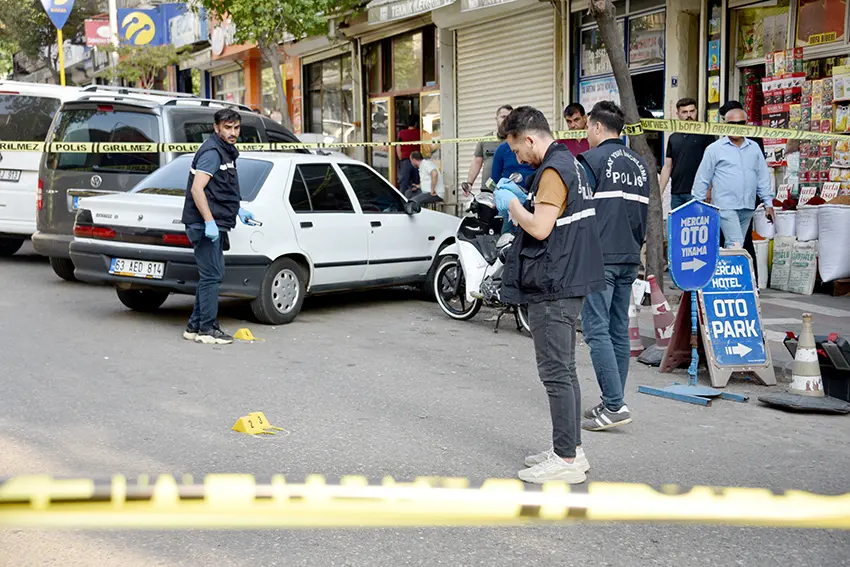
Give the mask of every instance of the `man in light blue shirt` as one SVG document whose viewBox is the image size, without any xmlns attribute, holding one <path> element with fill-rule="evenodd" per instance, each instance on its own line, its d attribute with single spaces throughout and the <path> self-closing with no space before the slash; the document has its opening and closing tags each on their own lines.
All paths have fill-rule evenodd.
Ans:
<svg viewBox="0 0 850 567">
<path fill-rule="evenodd" d="M 726 136 L 708 146 L 696 175 L 692 193 L 695 199 L 705 201 L 710 184 L 712 193 L 711 202 L 720 209 L 720 223 L 727 248 L 743 246 L 746 231 L 754 213 L 757 194 L 765 205 L 767 218 L 772 222 L 775 218 L 772 204 L 774 195 L 765 158 L 758 145 L 751 140 L 743 137 Z M 739 108 L 727 112 L 726 119 L 727 124 L 746 125 L 746 113 Z"/>
</svg>

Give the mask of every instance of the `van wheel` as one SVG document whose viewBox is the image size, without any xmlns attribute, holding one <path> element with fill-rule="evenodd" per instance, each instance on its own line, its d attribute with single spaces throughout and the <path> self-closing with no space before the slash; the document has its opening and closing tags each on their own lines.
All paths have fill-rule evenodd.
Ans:
<svg viewBox="0 0 850 567">
<path fill-rule="evenodd" d="M 73 282 L 78 280 L 77 279 L 74 274 L 75 267 L 71 259 L 66 258 L 50 257 L 50 264 L 55 274 L 64 280 Z"/>
<path fill-rule="evenodd" d="M 124 290 L 116 288 L 116 292 L 121 303 L 127 307 L 135 311 L 145 313 L 154 312 L 165 302 L 170 293 L 148 290 Z"/>
<path fill-rule="evenodd" d="M 269 266 L 263 279 L 258 296 L 251 303 L 252 312 L 258 321 L 264 324 L 277 325 L 287 324 L 293 321 L 301 309 L 306 293 L 305 279 L 302 267 L 290 258 L 280 258 Z"/>
<path fill-rule="evenodd" d="M 25 239 L 19 238 L 11 238 L 5 237 L 0 239 L 0 257 L 5 257 L 14 255 L 21 247 Z"/>
</svg>

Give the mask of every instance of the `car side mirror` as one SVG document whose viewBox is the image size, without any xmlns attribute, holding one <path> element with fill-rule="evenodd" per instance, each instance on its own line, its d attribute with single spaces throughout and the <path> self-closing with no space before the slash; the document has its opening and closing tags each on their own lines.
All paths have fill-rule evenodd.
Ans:
<svg viewBox="0 0 850 567">
<path fill-rule="evenodd" d="M 405 203 L 404 209 L 407 215 L 411 215 L 418 214 L 421 210 L 421 205 L 415 201 L 410 200 Z"/>
</svg>

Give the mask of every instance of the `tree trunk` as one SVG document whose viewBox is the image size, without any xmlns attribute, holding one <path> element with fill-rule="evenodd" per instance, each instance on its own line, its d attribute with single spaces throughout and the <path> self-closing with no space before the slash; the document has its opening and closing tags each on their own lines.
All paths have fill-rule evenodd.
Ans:
<svg viewBox="0 0 850 567">
<path fill-rule="evenodd" d="M 288 108 L 288 104 L 284 87 L 283 78 L 281 70 L 281 55 L 277 43 L 272 41 L 270 45 L 264 42 L 258 42 L 258 46 L 265 60 L 271 65 L 273 73 L 279 103 L 278 110 L 281 114 L 282 118 L 282 124 L 287 130 L 292 131 L 292 123 Z"/>
<path fill-rule="evenodd" d="M 590 11 L 597 24 L 613 69 L 620 95 L 620 105 L 624 113 L 627 124 L 638 124 L 640 119 L 630 74 L 621 37 L 616 24 L 615 8 L 611 0 L 590 0 Z M 650 185 L 650 197 L 647 228 L 646 257 L 646 275 L 655 275 L 659 285 L 664 290 L 663 280 L 664 258 L 662 199 L 658 176 L 657 163 L 644 134 L 630 136 L 630 147 L 644 159 L 649 169 Z"/>
</svg>

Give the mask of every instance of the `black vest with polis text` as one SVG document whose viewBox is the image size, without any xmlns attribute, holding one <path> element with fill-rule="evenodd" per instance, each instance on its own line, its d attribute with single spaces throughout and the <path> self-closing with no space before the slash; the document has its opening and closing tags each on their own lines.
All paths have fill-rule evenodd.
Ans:
<svg viewBox="0 0 850 567">
<path fill-rule="evenodd" d="M 533 213 L 535 196 L 544 170 L 553 169 L 559 174 L 567 189 L 567 201 L 566 208 L 548 237 L 542 241 L 536 239 L 520 228 L 507 258 L 503 279 L 501 295 L 503 301 L 514 304 L 532 303 L 585 296 L 605 289 L 604 267 L 593 205 L 589 198 L 589 187 L 584 170 L 565 146 L 553 143 L 549 148 L 531 183 L 529 197 L 524 207 Z"/>
<path fill-rule="evenodd" d="M 214 151 L 219 153 L 221 164 L 219 169 L 209 181 L 204 190 L 210 210 L 217 225 L 224 229 L 233 229 L 236 225 L 236 220 L 240 206 L 241 196 L 236 166 L 236 160 L 239 154 L 237 148 L 222 141 L 219 136 L 214 134 L 203 143 L 194 156 L 189 175 L 182 217 L 182 222 L 187 225 L 194 224 L 204 224 L 204 220 L 194 201 L 191 191 L 199 158 L 205 152 Z"/>
<path fill-rule="evenodd" d="M 591 170 L 596 182 L 593 195 L 593 200 L 605 264 L 641 264 L 641 248 L 645 240 L 650 189 L 649 173 L 644 160 L 618 138 L 604 142 L 597 147 L 580 154 L 579 160 L 584 161 Z"/>
</svg>

